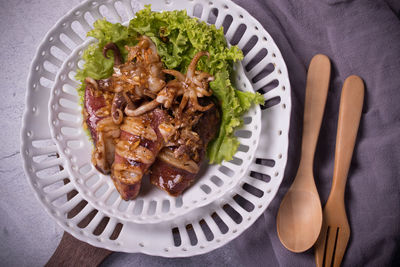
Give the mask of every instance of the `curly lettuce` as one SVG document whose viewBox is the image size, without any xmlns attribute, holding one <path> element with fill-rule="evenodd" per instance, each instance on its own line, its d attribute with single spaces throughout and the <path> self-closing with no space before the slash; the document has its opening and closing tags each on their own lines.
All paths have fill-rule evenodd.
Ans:
<svg viewBox="0 0 400 267">
<path fill-rule="evenodd" d="M 243 60 L 242 51 L 236 46 L 228 47 L 224 35 L 222 27 L 218 30 L 214 25 L 210 25 L 188 16 L 185 10 L 176 11 L 152 12 L 150 6 L 146 6 L 143 10 L 137 12 L 135 17 L 130 21 L 129 26 L 125 27 L 118 23 L 113 24 L 104 20 L 99 20 L 95 22 L 93 30 L 87 35 L 98 39 L 98 43 L 92 45 L 82 54 L 85 61 L 83 69 L 79 70 L 76 77 L 82 82 L 88 76 L 98 80 L 112 75 L 113 58 L 105 59 L 102 55 L 102 48 L 109 42 L 115 42 L 125 58 L 126 54 L 125 45 L 136 45 L 137 36 L 146 35 L 155 43 L 158 52 L 166 68 L 173 69 L 185 73 L 190 62 L 196 53 L 200 51 L 209 51 L 210 57 L 202 57 L 197 66 L 199 70 L 212 74 L 216 79 L 209 84 L 213 94 L 220 104 L 222 113 L 221 124 L 218 135 L 209 145 L 207 149 L 207 154 L 210 163 L 220 163 L 224 160 L 230 161 L 240 145 L 234 134 L 235 129 L 243 124 L 242 115 L 254 104 L 264 104 L 264 97 L 258 93 L 243 92 L 235 89 L 231 82 L 231 78 L 233 70 L 233 62 Z M 83 85 L 78 91 L 82 97 L 84 89 Z"/>
<path fill-rule="evenodd" d="M 96 43 L 90 45 L 83 53 L 82 58 L 85 62 L 82 69 L 78 69 L 77 73 L 75 77 L 77 80 L 81 81 L 81 85 L 78 89 L 78 93 L 83 104 L 84 89 L 85 85 L 83 81 L 86 77 L 90 77 L 96 80 L 106 78 L 112 75 L 113 71 L 113 63 L 114 65 L 113 53 L 108 53 L 109 59 L 105 58 L 103 55 L 103 48 L 107 43 L 112 42 L 116 44 L 125 60 L 127 56 L 127 50 L 125 49 L 125 45 L 132 46 L 136 44 L 137 40 L 128 35 L 128 28 L 118 23 L 114 24 L 103 19 L 104 20 L 97 20 L 93 25 L 94 29 L 88 32 L 86 36 L 98 39 Z"/>
</svg>

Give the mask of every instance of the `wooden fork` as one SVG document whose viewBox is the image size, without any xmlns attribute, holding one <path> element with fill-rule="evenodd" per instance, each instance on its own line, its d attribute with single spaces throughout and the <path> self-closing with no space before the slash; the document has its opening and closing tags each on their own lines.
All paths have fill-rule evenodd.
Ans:
<svg viewBox="0 0 400 267">
<path fill-rule="evenodd" d="M 336 143 L 333 180 L 330 194 L 323 211 L 323 220 L 321 232 L 315 245 L 315 258 L 317 267 L 328 266 L 340 266 L 350 235 L 350 228 L 346 214 L 344 199 L 345 186 L 356 139 L 360 119 L 362 110 L 364 95 L 364 88 L 363 81 L 357 76 L 349 76 L 344 83 L 341 95 Z"/>
</svg>

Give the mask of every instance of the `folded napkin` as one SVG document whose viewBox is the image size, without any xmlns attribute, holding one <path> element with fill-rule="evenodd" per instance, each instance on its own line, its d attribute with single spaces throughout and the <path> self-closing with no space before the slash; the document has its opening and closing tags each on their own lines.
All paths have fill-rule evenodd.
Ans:
<svg viewBox="0 0 400 267">
<path fill-rule="evenodd" d="M 291 184 L 296 173 L 299 162 L 306 76 L 307 67 L 314 54 L 321 53 L 328 55 L 332 62 L 331 84 L 315 158 L 315 179 L 322 203 L 326 202 L 331 186 L 333 172 L 335 144 L 340 94 L 343 82 L 348 75 L 355 74 L 363 78 L 366 86 L 365 102 L 356 145 L 349 173 L 345 198 L 351 231 L 351 235 L 347 250 L 342 263 L 343 266 L 399 266 L 400 260 L 400 125 L 400 1 L 364 0 L 357 1 L 333 0 L 317 1 L 305 0 L 301 1 L 275 0 L 235 0 L 260 22 L 271 35 L 280 49 L 287 65 L 291 84 L 292 110 L 288 164 L 283 182 L 276 197 L 260 219 L 239 237 L 225 246 L 205 255 L 182 259 L 167 259 L 136 254 L 115 254 L 105 261 L 104 265 L 118 265 L 185 266 L 191 265 L 200 266 L 314 266 L 313 250 L 300 254 L 295 254 L 286 250 L 279 241 L 276 230 L 276 216 L 281 200 Z"/>
</svg>

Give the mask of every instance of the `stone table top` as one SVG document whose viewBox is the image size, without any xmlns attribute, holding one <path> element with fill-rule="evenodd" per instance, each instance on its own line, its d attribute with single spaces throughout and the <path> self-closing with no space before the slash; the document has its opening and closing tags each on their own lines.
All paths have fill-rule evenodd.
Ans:
<svg viewBox="0 0 400 267">
<path fill-rule="evenodd" d="M 0 73 L 0 90 L 3 98 L 0 102 L 0 118 L 2 131 L 0 131 L 0 179 L 3 183 L 0 187 L 0 260 L 2 266 L 43 266 L 54 252 L 63 234 L 62 230 L 45 211 L 37 200 L 27 182 L 22 166 L 22 159 L 20 153 L 20 137 L 21 121 L 24 110 L 25 102 L 26 82 L 29 68 L 37 47 L 46 33 L 54 24 L 57 20 L 81 1 L 75 0 L 64 1 L 60 0 L 50 1 L 41 0 L 37 1 L 22 0 L 14 1 L 1 0 L 0 5 L 0 60 L 3 64 Z M 229 255 L 229 245 L 212 253 L 192 258 L 172 259 L 136 254 L 115 253 L 104 262 L 103 266 L 187 266 L 194 261 L 205 265 L 234 262 L 235 255 Z"/>
</svg>

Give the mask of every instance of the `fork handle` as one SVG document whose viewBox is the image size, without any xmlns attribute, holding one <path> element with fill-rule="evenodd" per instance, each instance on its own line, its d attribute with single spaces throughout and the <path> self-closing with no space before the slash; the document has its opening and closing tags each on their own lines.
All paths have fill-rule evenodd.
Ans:
<svg viewBox="0 0 400 267">
<path fill-rule="evenodd" d="M 347 78 L 344 83 L 341 95 L 339 113 L 338 126 L 335 153 L 334 170 L 331 194 L 333 194 L 340 198 L 344 199 L 344 195 L 347 178 L 350 165 L 355 144 L 361 116 L 364 98 L 364 85 L 362 80 L 359 76 L 352 75 Z"/>
</svg>

